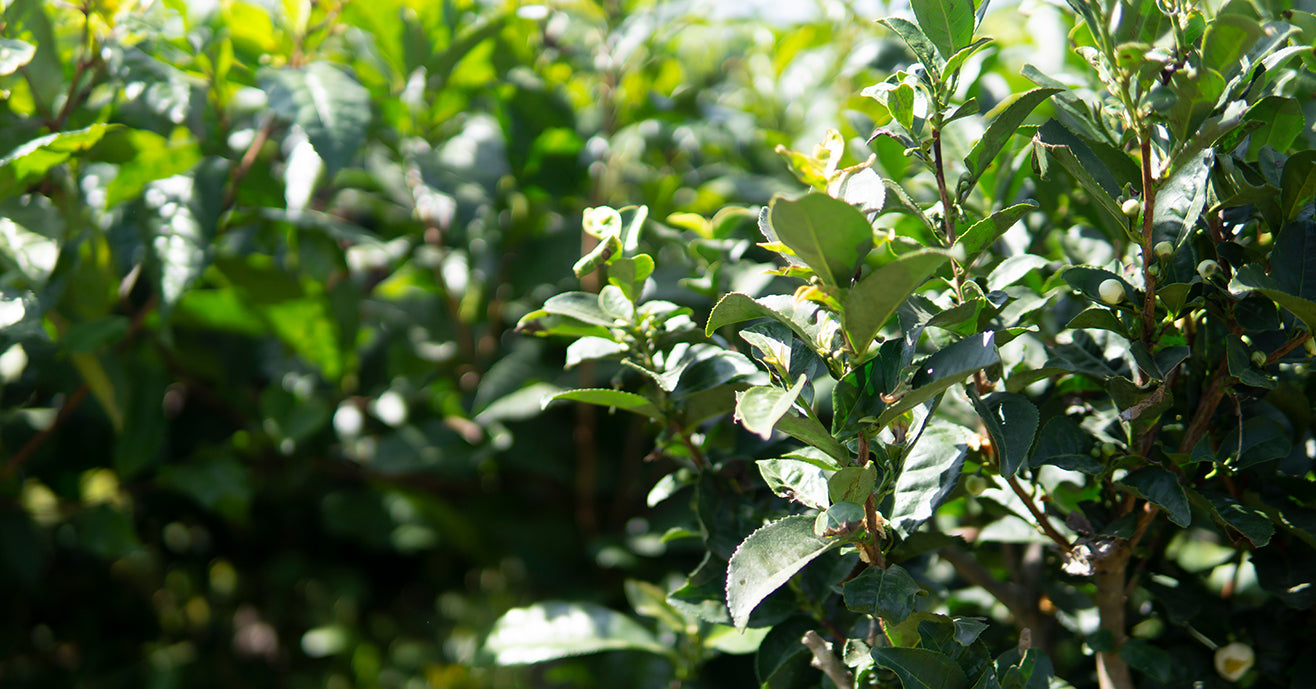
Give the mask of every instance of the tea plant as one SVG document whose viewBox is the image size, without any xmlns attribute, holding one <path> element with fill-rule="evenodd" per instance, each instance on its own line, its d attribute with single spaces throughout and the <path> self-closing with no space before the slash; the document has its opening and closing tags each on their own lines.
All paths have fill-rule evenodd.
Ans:
<svg viewBox="0 0 1316 689">
<path fill-rule="evenodd" d="M 712 218 L 646 220 L 646 208 L 590 210 L 584 226 L 599 244 L 575 266 L 578 277 L 599 273 L 601 289 L 560 293 L 520 321 L 522 333 L 572 338 L 566 361 L 619 360 L 612 386 L 560 392 L 547 401 L 598 405 L 642 415 L 658 430 L 656 454 L 674 468 L 650 493 L 651 506 L 684 494 L 692 509 L 690 526 L 664 538 L 700 540 L 705 558 L 681 586 L 626 585 L 635 613 L 658 622 L 656 633 L 631 617 L 596 605 L 552 601 L 509 612 L 492 631 L 485 648 L 498 663 L 529 663 L 613 648 L 665 656 L 677 680 L 691 680 L 716 653 L 755 650 L 756 681 L 765 686 L 1037 687 L 1059 682 L 1106 687 L 1300 683 L 1310 663 L 1311 566 L 1316 560 L 1311 334 L 1316 318 L 1316 159 L 1311 118 L 1314 17 L 1304 11 L 1237 2 L 1211 9 L 1178 2 L 1070 0 L 1071 15 L 1037 14 L 1069 35 L 1075 57 L 1054 74 L 1026 64 L 1008 79 L 984 79 L 984 64 L 1004 59 L 981 30 L 987 7 L 964 0 L 914 0 L 911 17 L 880 20 L 908 48 L 907 62 L 864 92 L 886 110 L 867 145 L 833 132 L 811 153 L 779 149 L 807 191 L 775 197 L 758 215 L 762 249 L 776 257 L 775 279 L 760 290 L 723 294 L 698 328 L 692 311 L 653 296 L 655 257 L 639 250 L 641 232 L 685 228 L 686 254 L 706 257 L 695 284 L 720 286 L 718 271 L 739 256 L 715 252 L 740 226 L 733 210 Z"/>
</svg>

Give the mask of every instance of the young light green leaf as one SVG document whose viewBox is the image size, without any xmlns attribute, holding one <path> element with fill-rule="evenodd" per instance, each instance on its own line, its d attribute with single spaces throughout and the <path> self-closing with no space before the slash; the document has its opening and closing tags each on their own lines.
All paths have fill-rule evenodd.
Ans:
<svg viewBox="0 0 1316 689">
<path fill-rule="evenodd" d="M 975 14 L 972 0 L 911 0 L 910 4 L 920 28 L 944 59 L 948 59 L 970 43 L 973 34 Z"/>
<path fill-rule="evenodd" d="M 6 76 L 12 74 L 24 65 L 31 61 L 36 52 L 36 47 L 25 41 L 7 38 L 0 38 L 0 76 Z"/>
<path fill-rule="evenodd" d="M 718 328 L 731 324 L 761 318 L 770 318 L 789 327 L 793 332 L 812 347 L 821 350 L 832 351 L 840 334 L 834 326 L 835 322 L 813 302 L 796 300 L 792 295 L 772 295 L 757 299 L 741 293 L 733 293 L 726 295 L 716 304 L 709 316 L 705 331 L 710 337 Z"/>
<path fill-rule="evenodd" d="M 986 114 L 990 121 L 982 137 L 976 140 L 964 160 L 969 175 L 965 190 L 961 195 L 961 199 L 965 198 L 972 187 L 1032 111 L 1039 105 L 1049 99 L 1051 95 L 1064 90 L 1060 88 L 1047 88 L 1043 87 L 1012 96 Z"/>
<path fill-rule="evenodd" d="M 779 198 L 773 199 L 768 212 L 768 223 L 773 236 L 768 236 L 769 240 L 779 241 L 791 249 L 797 257 L 812 269 L 824 283 L 831 286 L 848 285 L 857 268 L 874 245 L 872 228 L 861 212 L 849 204 L 821 193 L 811 193 L 796 201 Z"/>
<path fill-rule="evenodd" d="M 858 354 L 864 352 L 885 323 L 908 297 L 948 260 L 948 256 L 942 252 L 925 251 L 905 255 L 880 267 L 862 279 L 849 291 L 844 303 L 843 323 L 846 334 Z"/>
<path fill-rule="evenodd" d="M 773 386 L 756 386 L 737 394 L 737 402 L 734 418 L 742 423 L 746 429 L 766 440 L 770 438 L 775 426 L 780 419 L 790 411 L 807 381 L 802 375 L 791 389 L 787 390 Z"/>
<path fill-rule="evenodd" d="M 953 424 L 938 424 L 927 428 L 904 460 L 903 470 L 896 481 L 894 502 L 888 522 L 903 537 L 907 537 L 932 516 L 933 512 L 947 497 L 956 485 L 973 433 L 967 429 Z"/>
<path fill-rule="evenodd" d="M 595 604 L 558 601 L 544 601 L 528 607 L 510 610 L 497 621 L 485 644 L 485 650 L 492 654 L 496 663 L 503 665 L 529 664 L 611 650 L 636 650 L 671 657 L 674 653 L 672 649 L 658 642 L 652 633 L 627 616 Z"/>
<path fill-rule="evenodd" d="M 871 654 L 878 666 L 889 669 L 895 673 L 904 689 L 966 689 L 969 685 L 968 681 L 959 665 L 949 657 L 931 650 L 920 648 L 888 647 L 877 647 L 872 649 Z"/>
<path fill-rule="evenodd" d="M 829 433 L 825 427 L 812 415 L 800 415 L 791 413 L 780 418 L 775 425 L 776 429 L 824 452 L 839 462 L 849 462 L 851 458 L 851 453 Z"/>
<path fill-rule="evenodd" d="M 601 406 L 616 408 L 661 420 L 663 416 L 662 412 L 647 398 L 636 394 L 620 390 L 601 388 L 592 388 L 588 389 L 578 389 L 566 391 L 544 398 L 541 404 L 545 408 L 553 402 L 560 400 L 574 401 Z"/>
<path fill-rule="evenodd" d="M 808 515 L 792 515 L 758 529 L 746 537 L 730 558 L 727 572 L 726 591 L 729 610 L 736 628 L 744 629 L 753 610 L 766 598 L 812 561 L 833 548 L 842 544 L 844 540 L 820 538 L 814 534 L 815 517 Z"/>
<path fill-rule="evenodd" d="M 990 435 L 999 457 L 1001 475 L 1008 478 L 1013 476 L 1019 468 L 1027 462 L 1039 425 L 1039 412 L 1036 406 L 1024 396 L 1006 392 L 993 394 L 984 399 L 978 396 L 975 386 L 969 385 L 968 389 L 969 397 Z"/>
<path fill-rule="evenodd" d="M 19 145 L 0 159 L 0 198 L 7 198 L 38 180 L 52 168 L 89 149 L 101 140 L 105 133 L 118 125 L 98 123 L 82 129 L 48 134 Z"/>
<path fill-rule="evenodd" d="M 334 173 L 351 163 L 364 140 L 371 118 L 371 95 L 354 77 L 329 62 L 314 62 L 304 66 L 262 70 L 259 76 L 262 89 L 267 93 L 270 108 L 282 118 L 303 128 L 315 152 L 324 160 L 326 178 L 332 178 Z"/>
<path fill-rule="evenodd" d="M 558 294 L 551 297 L 544 304 L 542 310 L 547 313 L 569 317 L 587 324 L 596 325 L 607 328 L 614 326 L 614 319 L 604 312 L 599 303 L 598 295 L 578 291 Z"/>
</svg>

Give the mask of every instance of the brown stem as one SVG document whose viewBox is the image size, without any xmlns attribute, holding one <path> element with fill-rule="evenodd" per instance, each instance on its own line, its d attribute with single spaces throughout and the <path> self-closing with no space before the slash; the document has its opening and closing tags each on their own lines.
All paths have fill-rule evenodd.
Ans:
<svg viewBox="0 0 1316 689">
<path fill-rule="evenodd" d="M 1228 375 L 1227 361 L 1222 357 L 1203 395 L 1199 401 L 1195 413 L 1188 426 L 1179 447 L 1179 453 L 1190 453 L 1209 428 L 1210 422 L 1219 404 L 1223 399 L 1226 393 L 1225 385 Z"/>
<path fill-rule="evenodd" d="M 276 121 L 273 115 L 268 115 L 240 160 L 238 165 L 231 174 L 229 187 L 225 194 L 222 207 L 226 210 L 234 206 L 241 183 L 254 164 L 261 150 L 269 139 L 276 125 Z"/>
<path fill-rule="evenodd" d="M 26 462 L 61 426 L 85 400 L 89 391 L 89 386 L 83 382 L 61 407 L 52 423 L 45 429 L 34 436 L 14 455 L 10 459 L 0 471 L 0 482 L 6 480 Z"/>
<path fill-rule="evenodd" d="M 947 187 L 945 178 L 943 157 L 941 145 L 941 132 L 937 129 L 933 129 L 932 138 L 934 161 L 934 171 L 942 208 L 942 227 L 945 240 L 948 246 L 953 245 L 957 239 L 953 207 Z M 952 259 L 953 285 L 959 301 L 963 301 L 962 292 L 963 277 L 958 261 Z"/>
<path fill-rule="evenodd" d="M 1127 544 L 1122 544 L 1106 557 L 1095 562 L 1096 603 L 1100 617 L 1100 628 L 1109 633 L 1111 640 L 1111 650 L 1099 652 L 1097 658 L 1097 671 L 1100 689 L 1132 689 L 1133 685 L 1130 670 L 1117 651 L 1127 640 L 1125 613 L 1126 596 L 1125 592 L 1126 570 L 1131 551 Z"/>
<path fill-rule="evenodd" d="M 812 664 L 826 674 L 839 689 L 854 689 L 853 677 L 847 668 L 838 660 L 824 640 L 813 630 L 807 631 L 801 641 L 810 651 L 813 656 Z"/>
<path fill-rule="evenodd" d="M 1015 477 L 1008 477 L 1007 482 L 1018 497 L 1022 500 L 1026 507 L 1033 516 L 1044 533 L 1067 552 L 1072 546 L 1067 540 L 1053 525 L 1050 520 L 1034 503 L 1031 497 L 1023 488 Z"/>
<path fill-rule="evenodd" d="M 1149 136 L 1143 135 L 1141 139 L 1141 178 L 1143 195 L 1142 260 L 1142 268 L 1144 287 L 1144 298 L 1142 308 L 1142 342 L 1150 349 L 1152 347 L 1156 328 L 1155 311 L 1156 276 L 1152 274 L 1151 269 L 1156 263 L 1154 248 L 1154 228 L 1153 219 L 1157 189 L 1151 167 L 1151 141 Z"/>
</svg>

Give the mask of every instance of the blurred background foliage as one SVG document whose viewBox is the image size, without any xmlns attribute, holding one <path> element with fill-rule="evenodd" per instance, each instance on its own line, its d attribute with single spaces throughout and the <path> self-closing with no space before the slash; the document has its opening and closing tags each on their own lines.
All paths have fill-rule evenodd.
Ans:
<svg viewBox="0 0 1316 689">
<path fill-rule="evenodd" d="M 865 138 L 879 106 L 857 92 L 902 53 L 850 7 L 828 2 L 787 23 L 681 3 L 347 1 L 4 0 L 0 31 L 0 380 L 0 684 L 9 687 L 439 687 L 615 684 L 638 687 L 658 675 L 624 654 L 539 669 L 489 669 L 476 654 L 484 634 L 505 609 L 546 597 L 588 599 L 618 607 L 624 578 L 661 579 L 697 565 L 698 553 L 669 553 L 659 537 L 678 516 L 650 512 L 643 503 L 654 477 L 671 469 L 643 461 L 653 443 L 642 423 L 563 406 L 539 413 L 542 394 L 611 373 L 590 368 L 562 373 L 565 346 L 509 332 L 522 315 L 565 287 L 581 250 L 580 214 L 588 206 L 645 200 L 657 222 L 685 212 L 647 237 L 663 255 L 662 290 L 704 312 L 732 282 L 763 280 L 737 216 L 713 228 L 696 220 L 729 205 L 753 205 L 794 184 L 773 146 L 817 141 L 830 125 Z M 676 278 L 702 272 L 723 282 L 680 285 Z"/>
<path fill-rule="evenodd" d="M 800 188 L 774 147 L 807 150 L 837 127 L 857 161 L 886 110 L 859 92 L 911 60 L 900 42 L 871 23 L 891 9 L 820 1 L 801 16 L 773 18 L 704 3 L 313 0 L 0 0 L 0 603 L 0 685 L 11 687 L 467 687 L 664 685 L 670 669 L 644 653 L 602 654 L 541 667 L 493 668 L 479 647 L 496 619 L 512 607 L 555 597 L 627 609 L 624 581 L 679 582 L 698 564 L 703 549 L 662 535 L 690 524 L 682 501 L 645 506 L 652 485 L 674 465 L 651 452 L 657 430 L 627 416 L 558 404 L 540 412 L 545 394 L 607 382 L 618 370 L 587 363 L 563 372 L 565 345 L 512 332 L 519 318 L 576 283 L 569 269 L 593 241 L 579 231 L 585 207 L 644 202 L 650 211 L 643 248 L 658 257 L 657 294 L 692 309 L 699 324 L 722 292 L 764 290 L 771 256 L 754 246 L 753 215 L 721 209 L 762 205 L 776 192 Z M 1083 74 L 1061 40 L 1071 25 L 1053 5 L 989 14 L 983 31 L 999 41 L 964 68 L 983 111 L 1028 83 L 1019 74 L 1025 58 L 1050 75 Z M 707 686 L 752 686 L 750 658 L 729 654 L 704 667 Z M 909 163 L 896 141 L 873 141 L 880 169 L 899 178 Z"/>
</svg>

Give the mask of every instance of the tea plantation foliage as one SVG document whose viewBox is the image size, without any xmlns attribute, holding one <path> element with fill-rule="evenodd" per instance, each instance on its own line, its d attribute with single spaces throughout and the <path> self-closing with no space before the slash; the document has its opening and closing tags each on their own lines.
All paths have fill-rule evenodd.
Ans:
<svg viewBox="0 0 1316 689">
<path fill-rule="evenodd" d="M 1316 675 L 1316 381 L 1310 374 L 1316 318 L 1316 8 L 1307 0 L 1074 0 L 990 7 L 967 0 L 921 0 L 880 10 L 822 1 L 802 22 L 729 16 L 727 6 L 672 2 L 520 3 L 402 0 L 2 0 L 0 47 L 0 687 L 1048 687 L 1307 687 Z"/>
</svg>

